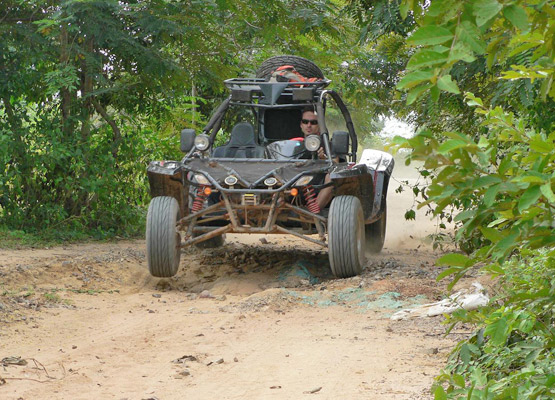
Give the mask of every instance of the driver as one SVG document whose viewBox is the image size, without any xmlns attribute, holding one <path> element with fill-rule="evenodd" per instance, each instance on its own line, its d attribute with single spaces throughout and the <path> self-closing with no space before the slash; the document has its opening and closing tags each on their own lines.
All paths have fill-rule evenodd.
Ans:
<svg viewBox="0 0 555 400">
<path fill-rule="evenodd" d="M 303 110 L 303 112 L 300 126 L 305 138 L 310 135 L 315 134 L 320 135 L 320 129 L 316 113 L 311 108 L 307 108 Z M 318 148 L 318 157 L 321 159 L 325 159 L 326 157 L 323 147 Z"/>
<path fill-rule="evenodd" d="M 317 115 L 312 108 L 305 108 L 303 111 L 300 127 L 305 137 L 312 134 L 320 135 L 320 130 Z M 320 190 L 317 196 L 317 203 L 321 211 L 326 207 L 331 200 L 332 196 L 332 186 L 326 187 Z M 318 156 L 321 160 L 327 158 L 322 146 L 318 150 Z M 325 175 L 324 185 L 331 181 L 329 173 Z"/>
</svg>

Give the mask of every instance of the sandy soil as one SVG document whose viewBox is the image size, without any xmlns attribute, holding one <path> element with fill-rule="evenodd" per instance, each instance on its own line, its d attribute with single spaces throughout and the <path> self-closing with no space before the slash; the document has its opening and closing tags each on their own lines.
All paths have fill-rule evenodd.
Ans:
<svg viewBox="0 0 555 400">
<path fill-rule="evenodd" d="M 0 377 L 0 399 L 302 399 L 429 399 L 429 388 L 455 342 L 465 333 L 460 331 L 446 336 L 442 317 L 393 322 L 389 317 L 397 309 L 442 298 L 443 286 L 434 281 L 440 270 L 432 264 L 438 255 L 420 240 L 436 228 L 419 213 L 415 222 L 404 222 L 403 215 L 413 201 L 410 193 L 394 193 L 398 183 L 392 182 L 389 193 L 388 237 L 382 254 L 370 257 L 362 276 L 348 279 L 333 279 L 325 253 L 312 244 L 281 236 L 248 236 L 228 235 L 225 247 L 213 250 L 185 249 L 178 275 L 171 279 L 150 278 L 146 266 L 144 241 L 74 245 L 48 249 L 0 250 Z M 402 166 L 396 176 L 413 179 Z"/>
</svg>

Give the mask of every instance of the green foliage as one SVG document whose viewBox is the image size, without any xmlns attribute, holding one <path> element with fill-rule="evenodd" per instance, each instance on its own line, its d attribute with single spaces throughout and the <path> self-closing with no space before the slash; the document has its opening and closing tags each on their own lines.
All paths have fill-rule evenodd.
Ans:
<svg viewBox="0 0 555 400">
<path fill-rule="evenodd" d="M 480 119 L 466 106 L 460 93 L 470 92 L 494 107 L 498 105 L 525 118 L 527 123 L 536 128 L 549 129 L 555 122 L 555 116 L 548 111 L 555 106 L 553 98 L 548 95 L 548 87 L 552 88 L 553 64 L 552 44 L 553 29 L 549 21 L 550 2 L 541 2 L 536 6 L 528 6 L 524 3 L 506 4 L 501 12 L 483 26 L 476 22 L 478 13 L 483 14 L 482 5 L 479 1 L 468 4 L 452 1 L 437 1 L 429 7 L 423 2 L 405 1 L 399 9 L 406 10 L 407 20 L 415 21 L 419 27 L 407 39 L 414 47 L 405 48 L 404 52 L 412 69 L 400 70 L 399 88 L 408 91 L 400 96 L 407 101 L 405 107 L 400 107 L 393 101 L 389 107 L 415 126 L 428 128 L 434 132 L 445 130 L 463 130 L 471 135 L 481 133 Z M 526 23 L 517 21 L 528 15 Z"/>
<path fill-rule="evenodd" d="M 476 312 L 459 312 L 452 316 L 453 325 L 460 321 L 478 324 L 479 329 L 472 339 L 460 342 L 433 392 L 437 399 L 458 398 L 481 399 L 554 398 L 553 309 L 555 303 L 553 273 L 553 251 L 555 240 L 553 229 L 555 162 L 555 120 L 553 115 L 555 62 L 553 44 L 555 26 L 554 1 L 530 2 L 520 1 L 502 3 L 495 0 L 480 0 L 469 2 L 438 0 L 425 7 L 423 2 L 405 1 L 405 10 L 413 15 L 419 27 L 410 40 L 416 48 L 407 65 L 407 72 L 397 86 L 407 92 L 407 102 L 423 116 L 426 109 L 433 110 L 417 136 L 410 139 L 396 138 L 396 144 L 413 150 L 409 158 L 424 162 L 423 172 L 431 181 L 430 186 L 417 188 L 422 197 L 421 206 L 429 206 L 435 215 L 457 224 L 456 238 L 467 255 L 449 253 L 437 262 L 450 267 L 438 278 L 451 277 L 450 288 L 473 266 L 480 265 L 484 271 L 499 277 L 501 292 L 488 307 Z M 456 118 L 455 111 L 467 117 Z M 449 122 L 437 121 L 446 116 Z"/>
<path fill-rule="evenodd" d="M 396 142 L 402 146 L 412 148 L 411 160 L 421 160 L 426 174 L 432 178 L 431 184 L 423 190 L 427 199 L 420 203 L 420 207 L 431 205 L 436 215 L 450 216 L 459 226 L 457 238 L 468 238 L 478 235 L 483 237 L 480 250 L 474 257 L 475 262 L 500 262 L 519 248 L 538 248 L 555 244 L 555 236 L 551 228 L 554 208 L 552 187 L 555 174 L 554 136 L 527 130 L 525 124 L 511 113 L 506 113 L 499 107 L 489 109 L 480 105 L 482 101 L 468 94 L 467 100 L 484 119 L 483 124 L 488 126 L 487 132 L 478 137 L 471 137 L 458 132 L 445 132 L 441 135 L 432 135 L 430 131 L 423 131 L 411 139 L 397 138 Z"/>
<path fill-rule="evenodd" d="M 179 159 L 179 132 L 184 128 L 202 129 L 217 103 L 225 96 L 222 80 L 230 77 L 252 75 L 262 60 L 274 54 L 300 54 L 317 62 L 342 88 L 349 78 L 336 72 L 341 61 L 354 57 L 350 46 L 357 38 L 349 18 L 342 16 L 345 23 L 337 23 L 339 8 L 335 1 L 311 1 L 274 0 L 263 2 L 239 1 L 206 1 L 186 2 L 158 1 L 91 1 L 71 0 L 62 2 L 7 0 L 0 5 L 0 184 L 0 224 L 4 227 L 50 238 L 74 240 L 87 235 L 98 237 L 138 234 L 143 228 L 145 205 L 149 200 L 145 169 L 152 159 Z"/>
<path fill-rule="evenodd" d="M 448 366 L 437 379 L 436 398 L 517 399 L 552 399 L 555 395 L 555 369 L 553 347 L 555 340 L 553 306 L 555 302 L 555 259 L 553 255 L 544 251 L 527 253 L 526 256 L 515 258 L 501 270 L 502 275 L 499 287 L 503 288 L 488 308 L 474 311 L 461 311 L 452 317 L 450 322 L 455 324 L 461 321 L 475 324 L 479 330 L 468 340 L 460 342 L 450 357 Z"/>
</svg>

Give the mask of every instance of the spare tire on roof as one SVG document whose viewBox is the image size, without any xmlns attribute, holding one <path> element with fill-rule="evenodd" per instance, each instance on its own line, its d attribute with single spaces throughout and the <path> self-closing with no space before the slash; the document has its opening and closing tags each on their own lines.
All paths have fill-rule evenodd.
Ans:
<svg viewBox="0 0 555 400">
<path fill-rule="evenodd" d="M 311 61 L 302 57 L 291 55 L 283 55 L 281 56 L 276 56 L 269 58 L 262 62 L 262 63 L 256 72 L 256 78 L 269 78 L 275 70 L 280 67 L 286 65 L 291 65 L 302 75 L 307 78 L 311 78 L 324 79 L 324 75 L 319 67 Z"/>
</svg>

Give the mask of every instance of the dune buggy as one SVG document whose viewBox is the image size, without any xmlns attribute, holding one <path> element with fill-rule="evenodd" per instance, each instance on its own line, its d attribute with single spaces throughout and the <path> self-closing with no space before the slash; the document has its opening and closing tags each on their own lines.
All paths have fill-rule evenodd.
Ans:
<svg viewBox="0 0 555 400">
<path fill-rule="evenodd" d="M 394 163 L 391 154 L 366 148 L 357 163 L 357 135 L 349 112 L 338 93 L 327 88 L 330 83 L 317 66 L 304 58 L 292 56 L 278 56 L 266 60 L 259 69 L 256 78 L 235 78 L 224 81 L 231 94 L 218 108 L 202 132 L 197 135 L 194 130 L 186 129 L 181 132 L 181 150 L 186 154 L 181 161 L 154 161 L 147 167 L 152 199 L 148 211 L 146 231 L 148 268 L 153 277 L 169 277 L 175 275 L 179 266 L 181 248 L 193 245 L 208 247 L 223 246 L 225 233 L 290 234 L 328 249 L 331 272 L 338 277 L 347 277 L 359 274 L 364 266 L 366 252 L 380 252 L 384 244 L 386 228 L 386 193 Z M 307 106 L 317 111 L 320 134 L 304 138 L 300 126 L 302 111 Z M 282 65 L 292 65 L 301 75 L 314 78 L 301 82 L 268 78 Z M 325 187 L 332 187 L 333 198 L 322 210 L 316 201 L 316 194 Z M 219 146 L 215 144 L 226 131 L 230 132 L 229 141 Z M 330 135 L 328 126 L 339 122 L 344 127 Z M 324 148 L 327 159 L 318 159 L 317 152 L 320 147 Z"/>
</svg>

